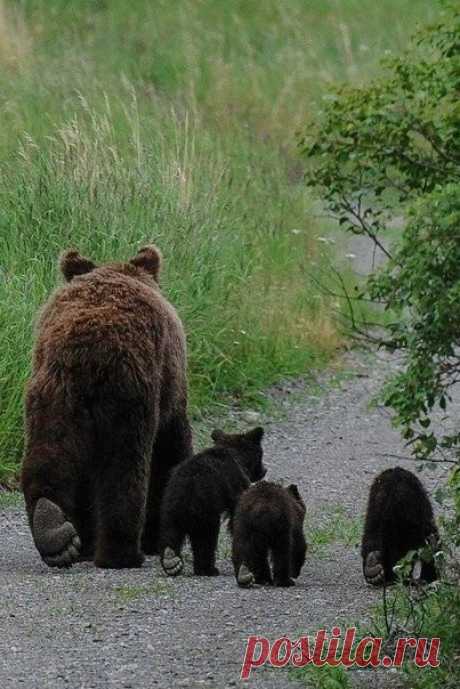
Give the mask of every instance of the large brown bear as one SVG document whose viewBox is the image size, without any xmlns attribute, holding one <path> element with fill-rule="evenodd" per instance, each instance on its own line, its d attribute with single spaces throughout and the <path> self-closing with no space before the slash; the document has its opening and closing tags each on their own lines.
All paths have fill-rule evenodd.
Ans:
<svg viewBox="0 0 460 689">
<path fill-rule="evenodd" d="M 60 260 L 60 267 L 68 284 L 58 289 L 45 306 L 39 322 L 32 372 L 26 395 L 26 446 L 22 472 L 22 483 L 29 520 L 35 544 L 43 560 L 50 566 L 68 566 L 80 559 L 94 559 L 96 566 L 109 568 L 140 567 L 146 554 L 157 553 L 160 502 L 171 468 L 192 454 L 191 433 L 187 415 L 186 344 L 182 325 L 174 309 L 161 294 L 158 283 L 161 257 L 155 246 L 146 246 L 129 262 L 98 266 L 75 251 L 67 251 Z"/>
</svg>

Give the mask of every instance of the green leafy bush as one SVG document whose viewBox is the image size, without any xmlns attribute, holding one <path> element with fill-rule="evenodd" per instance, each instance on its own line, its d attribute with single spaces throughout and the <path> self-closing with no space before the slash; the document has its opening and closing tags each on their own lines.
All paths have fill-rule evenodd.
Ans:
<svg viewBox="0 0 460 689">
<path fill-rule="evenodd" d="M 387 325 L 383 343 L 390 348 L 403 351 L 407 357 L 405 369 L 393 379 L 386 390 L 386 402 L 393 407 L 407 439 L 412 439 L 419 454 L 428 455 L 440 445 L 451 446 L 459 443 L 460 435 L 456 433 L 439 437 L 430 428 L 430 414 L 436 404 L 444 411 L 449 398 L 449 390 L 460 378 L 460 189 L 460 8 L 447 2 L 440 22 L 417 34 L 407 52 L 402 57 L 386 59 L 383 75 L 364 88 L 344 87 L 331 96 L 319 121 L 302 141 L 302 148 L 309 162 L 306 183 L 318 193 L 344 229 L 370 238 L 389 258 L 383 268 L 371 276 L 362 295 L 384 305 L 394 315 Z M 391 249 L 385 236 L 390 222 L 397 214 L 405 216 L 407 223 L 398 241 Z"/>
</svg>

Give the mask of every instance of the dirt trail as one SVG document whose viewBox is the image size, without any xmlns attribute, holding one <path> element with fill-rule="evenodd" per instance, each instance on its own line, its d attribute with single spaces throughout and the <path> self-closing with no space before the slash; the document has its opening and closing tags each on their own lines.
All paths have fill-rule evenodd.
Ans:
<svg viewBox="0 0 460 689">
<path fill-rule="evenodd" d="M 314 539 L 327 524 L 350 536 L 352 544 L 328 543 L 311 552 L 295 589 L 239 590 L 235 584 L 228 556 L 228 539 L 224 537 L 220 545 L 220 578 L 192 578 L 188 564 L 186 576 L 171 580 L 163 577 L 157 558 L 150 558 L 142 569 L 120 572 L 96 570 L 91 564 L 81 564 L 68 571 L 52 571 L 42 564 L 33 546 L 22 506 L 5 508 L 1 510 L 0 559 L 1 624 L 0 645 L 0 688 L 5 689 L 98 689 L 195 687 L 222 689 L 240 685 L 239 676 L 247 635 L 257 633 L 273 639 L 286 634 L 293 637 L 341 622 L 359 619 L 378 599 L 379 593 L 364 584 L 359 553 L 359 519 L 363 516 L 369 484 L 378 471 L 402 462 L 386 455 L 405 455 L 399 436 L 391 427 L 386 409 L 368 406 L 390 364 L 386 358 L 354 355 L 347 362 L 349 377 L 333 388 L 326 377 L 312 396 L 306 384 L 298 402 L 287 405 L 283 420 L 267 423 L 265 447 L 269 478 L 298 483 L 308 505 L 308 531 Z M 289 680 L 285 670 L 261 669 L 255 671 L 247 686 L 256 689 L 294 689 L 303 685 Z M 386 689 L 394 684 L 388 670 L 379 675 L 366 673 L 356 674 L 358 686 Z M 441 470 L 422 475 L 431 489 L 440 480 Z"/>
</svg>

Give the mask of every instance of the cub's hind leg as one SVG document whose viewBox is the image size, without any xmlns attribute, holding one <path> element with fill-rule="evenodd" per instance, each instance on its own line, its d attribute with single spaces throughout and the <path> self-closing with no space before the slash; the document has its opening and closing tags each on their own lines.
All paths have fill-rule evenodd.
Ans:
<svg viewBox="0 0 460 689">
<path fill-rule="evenodd" d="M 220 525 L 220 518 L 200 524 L 193 525 L 189 533 L 193 556 L 194 573 L 198 576 L 215 576 L 220 573 L 216 566 L 216 554 Z"/>
<path fill-rule="evenodd" d="M 192 455 L 192 440 L 190 426 L 185 412 L 171 420 L 164 427 L 159 429 L 153 446 L 146 515 L 142 544 L 144 552 L 149 555 L 154 555 L 160 553 L 160 537 L 161 507 L 165 489 L 172 470 L 175 466 Z"/>
<path fill-rule="evenodd" d="M 361 551 L 363 567 L 363 574 L 366 581 L 371 585 L 378 586 L 384 583 L 389 574 L 382 533 L 382 517 L 380 504 L 374 500 L 373 504 L 370 499 L 369 502 L 362 542 Z"/>
<path fill-rule="evenodd" d="M 165 572 L 169 576 L 178 576 L 183 570 L 184 565 L 181 553 L 184 540 L 185 540 L 185 532 L 182 524 L 178 523 L 176 517 L 165 510 L 162 515 L 160 539 L 161 564 Z"/>
<path fill-rule="evenodd" d="M 295 583 L 291 576 L 291 563 L 292 559 L 290 538 L 285 538 L 272 547 L 273 563 L 273 582 L 275 586 L 282 587 L 287 587 L 294 586 Z"/>
<path fill-rule="evenodd" d="M 144 405 L 132 402 L 129 407 L 118 413 L 115 418 L 108 414 L 104 421 L 100 410 L 98 431 L 100 436 L 97 480 L 95 484 L 95 496 L 97 521 L 96 532 L 95 565 L 104 568 L 133 568 L 140 567 L 145 559 L 141 547 L 141 541 L 144 525 L 153 431 Z"/>
<path fill-rule="evenodd" d="M 251 586 L 252 584 L 263 585 L 268 585 L 272 584 L 272 576 L 270 570 L 268 559 L 268 548 L 264 538 L 260 535 L 244 529 L 240 529 L 234 534 L 233 547 L 233 561 L 237 583 L 241 586 Z"/>
</svg>

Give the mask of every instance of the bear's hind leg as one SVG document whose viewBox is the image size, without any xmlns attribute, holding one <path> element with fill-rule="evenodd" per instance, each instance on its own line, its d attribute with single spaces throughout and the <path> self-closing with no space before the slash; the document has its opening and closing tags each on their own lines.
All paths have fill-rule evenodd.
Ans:
<svg viewBox="0 0 460 689">
<path fill-rule="evenodd" d="M 244 561 L 244 547 L 242 547 L 242 541 L 243 535 L 240 528 L 233 528 L 233 518 L 231 518 L 229 529 L 233 536 L 232 547 L 232 561 L 236 580 L 238 585 L 242 587 L 251 587 L 255 582 L 254 576 L 247 566 Z"/>
<path fill-rule="evenodd" d="M 73 458 L 73 454 L 63 444 L 53 447 L 48 444 L 36 444 L 32 442 L 26 452 L 22 469 L 21 481 L 31 530 L 35 545 L 42 559 L 48 566 L 61 568 L 70 566 L 80 559 L 81 540 L 77 530 L 77 518 L 76 493 L 79 480 L 79 463 Z"/>
<path fill-rule="evenodd" d="M 385 562 L 384 547 L 384 539 L 383 534 L 387 529 L 382 526 L 382 518 L 380 504 L 369 503 L 362 543 L 361 550 L 364 577 L 367 583 L 376 586 L 382 585 L 387 578 L 388 572 Z"/>
<path fill-rule="evenodd" d="M 382 551 L 378 549 L 368 551 L 363 560 L 363 573 L 367 583 L 376 586 L 382 585 L 386 581 L 388 580 L 388 570 L 386 573 L 384 565 Z"/>
<path fill-rule="evenodd" d="M 251 537 L 249 546 L 247 549 L 247 554 L 244 560 L 250 571 L 254 574 L 255 583 L 259 585 L 271 585 L 273 581 L 268 560 L 268 548 L 265 537 L 261 534 L 254 532 Z"/>
<path fill-rule="evenodd" d="M 215 576 L 219 574 L 219 570 L 217 569 L 215 564 L 218 539 L 220 524 L 220 520 L 218 519 L 214 522 L 210 521 L 203 524 L 194 525 L 190 532 L 190 539 L 193 555 L 194 574 L 198 576 Z"/>
<path fill-rule="evenodd" d="M 255 583 L 262 585 L 271 585 L 273 581 L 268 560 L 268 553 L 261 553 L 257 562 L 253 566 L 251 570 L 254 574 L 255 578 Z"/>
<path fill-rule="evenodd" d="M 152 461 L 147 502 L 147 509 L 142 543 L 144 552 L 148 555 L 157 555 L 160 551 L 159 543 L 160 529 L 160 506 L 164 491 L 172 469 L 193 454 L 191 429 L 185 413 L 170 421 L 165 427 L 159 429 L 153 446 Z"/>
<path fill-rule="evenodd" d="M 434 524 L 426 538 L 425 541 L 430 547 L 432 552 L 433 557 L 426 562 L 423 560 L 421 570 L 421 578 L 424 582 L 429 583 L 436 581 L 439 575 L 437 570 L 436 561 L 434 557 L 434 554 L 441 549 L 441 545 L 438 530 Z"/>
<path fill-rule="evenodd" d="M 179 525 L 174 523 L 174 518 L 165 511 L 162 516 L 161 539 L 161 564 L 165 572 L 169 576 L 176 576 L 182 572 L 183 568 L 183 560 L 181 556 L 181 552 L 185 536 L 183 530 Z"/>
<path fill-rule="evenodd" d="M 148 462 L 151 449 L 151 434 L 147 423 L 142 423 L 142 410 L 133 404 L 130 410 L 125 412 L 122 418 L 112 419 L 102 445 L 99 449 L 101 455 L 98 460 L 98 472 L 95 483 L 96 524 L 95 565 L 102 568 L 111 568 L 115 569 L 140 567 L 145 559 L 141 547 L 141 540 L 144 521 L 149 467 Z"/>
<path fill-rule="evenodd" d="M 35 544 L 43 560 L 48 566 L 61 568 L 70 566 L 79 559 L 80 554 L 81 542 L 76 530 L 72 523 L 68 521 L 60 507 L 55 503 L 45 498 L 39 498 L 36 504 L 32 521 L 32 531 Z"/>
<path fill-rule="evenodd" d="M 257 533 L 250 528 L 245 527 L 238 523 L 238 528 L 234 531 L 233 538 L 232 557 L 236 579 L 239 586 L 244 587 L 250 587 L 255 584 L 258 585 L 270 585 L 273 583 L 268 560 L 268 549 L 266 540 L 263 534 Z"/>
<path fill-rule="evenodd" d="M 100 478 L 100 485 L 96 491 L 97 514 L 96 544 L 94 561 L 96 566 L 103 568 L 111 568 L 115 569 L 140 567 L 145 559 L 140 547 L 140 540 L 145 507 L 145 489 L 143 485 L 143 479 L 144 471 L 138 466 L 141 462 L 140 458 L 136 459 L 137 466 L 132 465 L 128 457 L 127 464 L 130 470 L 120 471 L 119 467 L 111 467 L 107 470 L 109 475 Z"/>
<path fill-rule="evenodd" d="M 75 525 L 81 541 L 81 549 L 79 557 L 79 561 L 93 561 L 95 549 L 95 520 L 94 493 L 93 482 L 87 479 L 81 483 L 77 495 L 77 508 L 76 512 Z"/>
<path fill-rule="evenodd" d="M 278 587 L 287 587 L 294 586 L 295 583 L 291 576 L 291 562 L 292 560 L 290 538 L 280 540 L 272 549 L 273 561 L 273 575 L 274 585 Z"/>
<path fill-rule="evenodd" d="M 233 519 L 231 519 L 231 525 L 230 530 L 233 536 L 232 549 L 232 560 L 235 576 L 237 583 L 240 587 L 252 587 L 255 582 L 255 577 L 248 567 L 245 561 L 244 536 L 243 530 L 239 528 L 239 523 L 237 523 L 237 529 L 233 528 Z"/>
</svg>

